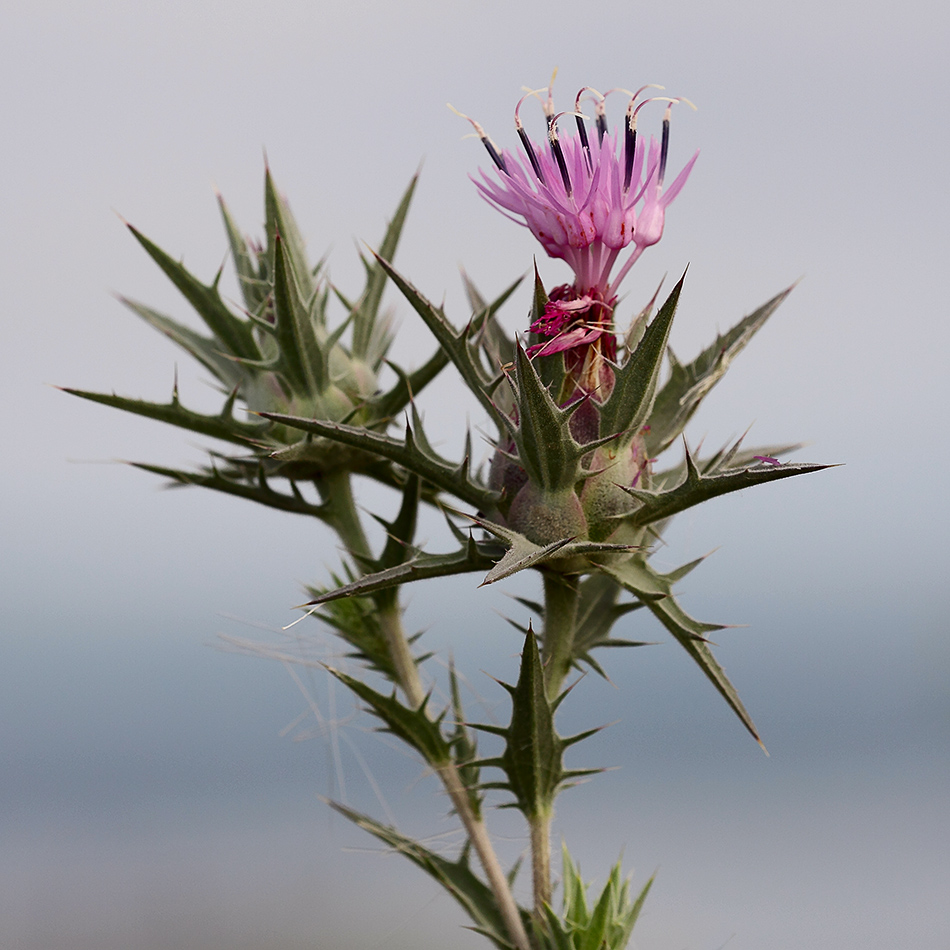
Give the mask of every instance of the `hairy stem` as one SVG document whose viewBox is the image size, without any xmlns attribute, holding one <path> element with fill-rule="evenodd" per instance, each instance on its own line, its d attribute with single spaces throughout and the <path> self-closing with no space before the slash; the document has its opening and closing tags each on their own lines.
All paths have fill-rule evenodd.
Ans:
<svg viewBox="0 0 950 950">
<path fill-rule="evenodd" d="M 545 690 L 549 701 L 554 701 L 560 692 L 563 682 L 570 670 L 576 625 L 579 594 L 578 577 L 552 573 L 544 573 L 544 628 L 541 647 L 541 656 L 544 669 Z M 541 813 L 530 818 L 532 873 L 535 912 L 539 919 L 543 919 L 544 905 L 551 902 L 550 831 L 553 814 L 552 809 L 546 809 Z"/>
<path fill-rule="evenodd" d="M 387 602 L 384 606 L 380 606 L 378 617 L 381 629 L 385 637 L 396 674 L 398 684 L 402 690 L 409 705 L 417 709 L 426 697 L 420 682 L 416 663 L 402 625 L 401 608 L 398 602 L 385 598 Z"/>
<path fill-rule="evenodd" d="M 547 696 L 552 701 L 556 698 L 570 670 L 576 623 L 579 594 L 579 581 L 577 577 L 545 572 L 544 577 L 545 606 L 544 611 L 544 628 L 541 650 Z"/>
<path fill-rule="evenodd" d="M 335 472 L 323 476 L 315 483 L 322 501 L 330 506 L 330 512 L 327 520 L 351 554 L 367 557 L 371 556 L 371 550 L 357 510 L 352 492 L 351 477 L 348 472 Z"/>
<path fill-rule="evenodd" d="M 532 859 L 532 876 L 535 914 L 539 921 L 544 921 L 544 905 L 551 902 L 552 893 L 550 863 L 550 828 L 553 815 L 549 809 L 545 812 L 530 819 L 530 840 Z"/>
<path fill-rule="evenodd" d="M 476 817 L 472 809 L 468 794 L 461 781 L 455 763 L 450 763 L 439 770 L 439 775 L 482 865 L 513 945 L 519 950 L 531 950 L 531 946 L 522 921 L 520 910 L 511 891 L 508 881 L 492 845 L 486 825 L 481 819 Z"/>
</svg>

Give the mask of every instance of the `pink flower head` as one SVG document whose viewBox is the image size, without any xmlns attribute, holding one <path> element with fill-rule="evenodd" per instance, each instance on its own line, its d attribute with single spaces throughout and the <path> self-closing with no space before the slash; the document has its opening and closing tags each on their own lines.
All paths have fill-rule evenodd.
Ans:
<svg viewBox="0 0 950 950">
<path fill-rule="evenodd" d="M 516 105 L 515 124 L 524 152 L 517 155 L 506 149 L 498 150 L 478 123 L 470 119 L 496 167 L 493 175 L 481 169 L 481 180 L 472 178 L 484 198 L 513 220 L 529 228 L 551 257 L 564 259 L 574 271 L 576 295 L 593 294 L 598 301 L 611 302 L 623 277 L 646 247 L 656 243 L 662 235 L 666 208 L 684 186 L 699 152 L 690 160 L 667 191 L 663 190 L 668 150 L 670 107 L 665 111 L 661 142 L 651 138 L 648 145 L 637 136 L 637 115 L 649 99 L 637 103 L 645 87 L 631 95 L 623 130 L 609 131 L 606 119 L 605 96 L 587 86 L 578 93 L 575 103 L 576 134 L 560 135 L 558 121 L 564 113 L 555 113 L 550 86 L 542 103 L 547 125 L 547 141 L 543 147 L 528 137 L 520 118 L 520 108 L 525 99 L 538 93 L 529 93 Z M 594 133 L 589 135 L 581 105 L 586 92 L 595 104 Z M 621 251 L 632 244 L 633 250 L 611 283 L 610 273 Z"/>
</svg>

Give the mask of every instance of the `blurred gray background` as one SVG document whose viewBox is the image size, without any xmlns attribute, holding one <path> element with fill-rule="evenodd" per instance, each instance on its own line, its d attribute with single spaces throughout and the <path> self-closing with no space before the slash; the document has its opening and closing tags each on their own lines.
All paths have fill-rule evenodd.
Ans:
<svg viewBox="0 0 950 950">
<path fill-rule="evenodd" d="M 168 491 L 115 458 L 187 465 L 202 453 L 184 434 L 65 396 L 49 383 L 165 399 L 177 366 L 183 399 L 200 409 L 216 402 L 200 371 L 109 296 L 120 291 L 184 319 L 188 308 L 123 228 L 113 209 L 208 279 L 227 256 L 211 186 L 218 186 L 246 231 L 261 233 L 263 149 L 316 257 L 331 249 L 331 275 L 345 290 L 358 288 L 357 241 L 375 242 L 419 161 L 423 177 L 396 264 L 460 323 L 466 318 L 459 264 L 490 294 L 530 267 L 533 239 L 482 203 L 466 176 L 486 159 L 445 101 L 480 119 L 498 142 L 514 146 L 511 111 L 523 85 L 544 86 L 555 66 L 562 109 L 584 83 L 603 88 L 657 82 L 700 106 L 674 114 L 672 167 L 703 149 L 692 178 L 669 212 L 665 239 L 642 258 L 625 284 L 632 311 L 664 276 L 691 266 L 672 344 L 684 358 L 790 282 L 805 278 L 709 400 L 689 435 L 716 445 L 751 425 L 754 441 L 809 440 L 799 458 L 847 466 L 715 502 L 678 521 L 658 562 L 671 566 L 720 547 L 682 586 L 685 605 L 702 618 L 745 625 L 721 632 L 719 653 L 771 749 L 766 759 L 681 650 L 646 619 L 622 631 L 662 645 L 607 657 L 614 686 L 587 676 L 564 707 L 565 731 L 614 721 L 574 762 L 618 767 L 561 799 L 557 828 L 598 883 L 620 853 L 638 881 L 660 869 L 635 939 L 640 950 L 776 950 L 798 948 L 947 950 L 950 938 L 947 798 L 950 652 L 946 635 L 948 326 L 943 284 L 948 254 L 946 7 L 932 0 L 900 4 L 754 3 L 479 2 L 40 2 L 3 12 L 2 55 L 4 329 L 0 381 L 9 424 L 2 477 L 3 600 L 0 677 L 0 947 L 16 950 L 291 950 L 391 950 L 481 946 L 449 898 L 327 809 L 318 796 L 336 796 L 448 848 L 454 839 L 434 784 L 319 676 L 219 650 L 216 634 L 278 640 L 304 582 L 325 580 L 338 555 L 321 526 L 196 491 Z M 469 682 L 472 718 L 503 713 L 501 690 L 481 671 L 511 677 L 520 641 L 495 611 L 527 619 L 513 602 L 469 577 L 410 591 L 409 621 L 444 658 L 450 646 Z M 447 376 L 422 408 L 448 452 L 481 417 Z M 406 305 L 390 296 L 403 324 L 395 355 L 416 366 L 432 347 Z M 489 816 L 509 858 L 525 847 L 524 833 L 506 812 Z M 524 294 L 503 315 L 510 330 L 524 329 Z M 313 621 L 293 630 L 331 654 Z M 541 261 L 549 285 L 567 279 L 563 265 Z M 532 593 L 530 577 L 506 590 Z"/>
</svg>

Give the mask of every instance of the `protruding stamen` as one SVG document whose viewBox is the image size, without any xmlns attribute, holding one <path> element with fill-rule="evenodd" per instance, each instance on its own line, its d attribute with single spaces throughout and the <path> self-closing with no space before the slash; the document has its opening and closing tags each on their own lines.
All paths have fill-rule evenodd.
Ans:
<svg viewBox="0 0 950 950">
<path fill-rule="evenodd" d="M 547 98 L 543 103 L 543 110 L 547 120 L 549 129 L 555 119 L 555 109 L 553 99 L 553 86 L 558 70 L 556 67 L 552 72 L 552 76 L 547 91 Z"/>
<path fill-rule="evenodd" d="M 606 98 L 613 93 L 618 92 L 622 92 L 629 96 L 634 96 L 634 94 L 625 89 L 618 87 L 609 90 L 602 95 L 598 93 L 599 98 L 595 107 L 596 117 L 595 115 L 598 133 L 601 144 L 608 131 L 608 127 L 606 117 Z"/>
<path fill-rule="evenodd" d="M 637 122 L 636 117 L 638 109 L 635 105 L 638 98 L 648 88 L 664 89 L 664 87 L 654 84 L 646 84 L 633 93 L 629 93 L 631 97 L 626 111 L 625 128 L 625 143 L 624 148 L 625 166 L 623 192 L 629 191 L 635 158 L 637 135 Z M 614 91 L 624 91 L 622 90 L 610 90 Z"/>
<path fill-rule="evenodd" d="M 478 136 L 488 152 L 492 160 L 498 169 L 508 175 L 505 162 L 501 153 L 478 122 L 456 109 L 450 102 L 446 104 L 454 113 L 470 122 Z"/>
<path fill-rule="evenodd" d="M 669 132 L 669 119 L 672 103 L 680 100 L 667 97 L 652 97 L 643 101 L 633 109 L 632 113 L 628 112 L 628 125 L 631 120 L 635 125 L 637 115 L 641 109 L 649 103 L 655 101 L 665 101 L 670 103 L 664 115 L 662 138 L 661 153 L 657 183 L 662 186 L 664 175 L 668 150 Z"/>
<path fill-rule="evenodd" d="M 516 128 L 521 125 L 520 116 L 520 109 L 525 100 L 530 97 L 534 97 L 541 101 L 544 109 L 544 101 L 541 100 L 540 93 L 548 91 L 546 87 L 539 89 L 530 89 L 526 87 L 522 87 L 525 93 L 517 103 L 515 109 L 515 118 Z"/>
<path fill-rule="evenodd" d="M 530 90 L 519 101 L 516 106 L 515 113 L 515 120 L 516 130 L 535 173 L 539 181 L 542 185 L 546 183 L 541 166 L 532 144 L 524 129 L 523 124 L 520 119 L 520 108 L 525 99 L 531 96 L 537 96 L 537 93 L 544 90 Z"/>
<path fill-rule="evenodd" d="M 555 160 L 558 166 L 567 197 L 572 197 L 572 186 L 563 151 L 557 136 L 556 122 L 560 115 L 553 115 L 549 121 L 549 129 L 548 134 L 550 146 Z"/>
<path fill-rule="evenodd" d="M 586 117 L 579 112 L 575 112 L 575 120 L 579 138 L 585 157 L 589 171 L 593 170 L 592 157 L 590 151 L 590 147 L 585 124 Z"/>
<path fill-rule="evenodd" d="M 595 88 L 584 86 L 578 93 L 575 99 L 575 119 L 579 137 L 586 159 L 589 171 L 593 172 L 593 162 L 586 127 L 584 123 L 587 117 L 582 114 L 581 105 L 583 94 L 588 91 L 595 93 L 591 98 L 598 102 L 603 101 L 603 97 Z M 600 138 L 602 141 L 602 133 Z"/>
<path fill-rule="evenodd" d="M 532 144 L 523 127 L 519 125 L 517 131 L 523 147 L 528 157 L 536 176 L 541 184 L 545 184 L 545 180 L 542 169 Z"/>
<path fill-rule="evenodd" d="M 595 118 L 599 139 L 601 144 L 608 131 L 606 116 L 605 100 L 603 98 L 595 103 Z"/>
<path fill-rule="evenodd" d="M 595 118 L 597 126 L 600 144 L 608 132 L 608 127 L 606 117 L 606 98 L 613 93 L 620 91 L 632 96 L 633 94 L 626 90 L 616 87 L 609 90 L 600 97 L 595 106 Z"/>
<path fill-rule="evenodd" d="M 668 154 L 669 142 L 670 118 L 672 107 L 672 102 L 667 108 L 664 115 L 662 126 L 662 133 L 661 150 L 658 175 L 657 181 L 661 187 L 664 180 Z"/>
<path fill-rule="evenodd" d="M 663 185 L 668 154 L 669 140 L 669 125 L 672 105 L 680 102 L 687 103 L 695 112 L 697 107 L 690 100 L 683 97 L 651 97 L 638 105 L 633 111 L 634 121 L 638 112 L 648 103 L 654 101 L 665 101 L 669 104 L 664 114 L 661 145 L 661 152 L 658 170 L 657 183 Z"/>
<path fill-rule="evenodd" d="M 623 189 L 625 193 L 629 190 L 631 182 L 635 156 L 637 139 L 637 133 L 636 112 L 634 108 L 636 95 L 630 101 L 626 114 L 624 153 L 625 164 Z"/>
<path fill-rule="evenodd" d="M 594 94 L 588 98 L 592 101 L 601 101 L 605 98 L 598 90 L 593 87 L 585 86 L 580 89 L 575 98 L 575 111 L 581 111 L 581 104 L 583 100 L 583 96 L 585 92 L 590 92 Z"/>
<path fill-rule="evenodd" d="M 652 89 L 663 90 L 666 88 L 664 86 L 657 84 L 646 84 L 640 87 L 632 96 L 634 100 L 638 99 L 641 94 L 647 89 Z"/>
<path fill-rule="evenodd" d="M 662 97 L 657 96 L 648 98 L 637 104 L 633 112 L 634 117 L 648 104 L 655 101 L 662 101 L 670 103 L 678 101 L 669 97 Z"/>
</svg>

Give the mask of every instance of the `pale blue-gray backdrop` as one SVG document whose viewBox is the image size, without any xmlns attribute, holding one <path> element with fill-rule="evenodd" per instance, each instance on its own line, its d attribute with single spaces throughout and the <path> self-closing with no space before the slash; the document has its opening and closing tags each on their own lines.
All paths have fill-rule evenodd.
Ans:
<svg viewBox="0 0 950 950">
<path fill-rule="evenodd" d="M 531 266 L 532 238 L 481 203 L 466 178 L 485 158 L 445 100 L 481 119 L 499 141 L 514 145 L 511 111 L 523 85 L 545 85 L 554 66 L 564 107 L 583 83 L 603 88 L 657 82 L 700 106 L 673 116 L 673 165 L 703 149 L 691 181 L 669 213 L 667 234 L 628 278 L 630 308 L 690 263 L 673 346 L 687 357 L 734 320 L 801 276 L 803 281 L 710 400 L 689 435 L 716 444 L 750 425 L 756 441 L 809 440 L 802 458 L 847 466 L 714 503 L 678 523 L 660 559 L 671 565 L 721 547 L 682 587 L 687 606 L 702 617 L 747 625 L 722 632 L 720 653 L 773 753 L 765 758 L 680 650 L 647 622 L 628 631 L 663 645 L 609 658 L 615 687 L 588 676 L 565 707 L 565 729 L 617 721 L 577 763 L 620 766 L 561 799 L 558 827 L 596 881 L 621 851 L 638 880 L 660 868 L 636 941 L 641 950 L 800 948 L 945 950 L 950 943 L 947 794 L 947 349 L 947 11 L 940 3 L 616 2 L 188 2 L 40 2 L 3 13 L 3 230 L 3 598 L 0 649 L 0 946 L 26 950 L 479 947 L 450 900 L 398 858 L 360 851 L 373 845 L 317 800 L 332 794 L 426 836 L 450 831 L 438 793 L 414 763 L 374 736 L 320 675 L 294 681 L 279 664 L 216 651 L 215 634 L 263 638 L 291 618 L 302 582 L 324 579 L 337 554 L 319 526 L 198 492 L 166 492 L 115 458 L 185 464 L 201 451 L 180 433 L 63 396 L 50 383 L 164 398 L 177 368 L 183 397 L 200 407 L 213 404 L 202 374 L 109 296 L 119 290 L 183 318 L 187 309 L 123 228 L 113 208 L 208 278 L 227 253 L 212 194 L 216 184 L 247 231 L 259 233 L 264 149 L 316 256 L 332 248 L 331 272 L 344 289 L 357 286 L 356 241 L 374 241 L 420 160 L 422 180 L 397 264 L 461 322 L 460 263 L 488 293 Z M 450 644 L 489 715 L 501 692 L 481 671 L 512 676 L 518 640 L 496 613 L 519 609 L 465 579 L 411 592 L 410 619 L 443 654 Z M 433 429 L 448 447 L 479 414 L 448 381 L 422 404 Z M 404 303 L 392 298 L 403 324 L 396 355 L 418 363 L 431 345 Z M 511 856 L 525 844 L 517 824 L 493 814 Z M 309 708 L 304 691 L 337 726 L 295 720 Z M 523 330 L 524 296 L 507 309 L 507 327 Z M 560 264 L 542 261 L 549 283 L 567 276 Z M 377 799 L 359 755 L 383 791 Z"/>
</svg>

